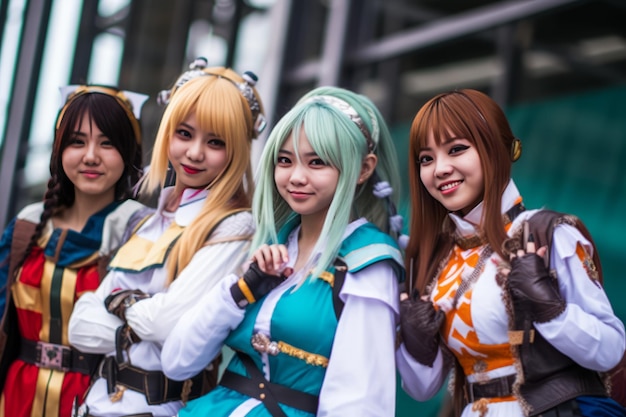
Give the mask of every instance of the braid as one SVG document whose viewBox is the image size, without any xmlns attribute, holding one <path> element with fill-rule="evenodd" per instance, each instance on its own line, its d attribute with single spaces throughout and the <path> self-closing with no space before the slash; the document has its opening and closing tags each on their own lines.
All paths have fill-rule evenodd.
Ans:
<svg viewBox="0 0 626 417">
<path fill-rule="evenodd" d="M 59 205 L 59 199 L 61 188 L 61 184 L 56 180 L 56 175 L 49 179 L 46 194 L 45 192 L 43 203 L 43 211 L 40 217 L 40 221 L 37 225 L 22 259 L 18 262 L 18 268 L 23 264 L 33 248 L 37 243 L 43 232 L 45 226 L 54 213 L 54 211 Z"/>
</svg>

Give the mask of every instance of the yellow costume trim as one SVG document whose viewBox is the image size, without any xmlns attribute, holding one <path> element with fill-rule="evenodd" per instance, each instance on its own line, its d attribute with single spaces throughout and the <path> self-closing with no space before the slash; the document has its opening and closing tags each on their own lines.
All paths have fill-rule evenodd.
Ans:
<svg viewBox="0 0 626 417">
<path fill-rule="evenodd" d="M 302 360 L 306 363 L 310 365 L 326 367 L 328 366 L 328 358 L 321 355 L 310 353 L 281 341 L 277 342 L 280 351 L 285 354 Z"/>
<path fill-rule="evenodd" d="M 150 268 L 159 267 L 165 264 L 169 252 L 184 230 L 182 226 L 172 223 L 160 237 L 154 242 L 135 234 L 119 249 L 116 255 L 109 264 L 109 269 L 116 269 L 128 271 L 142 271 Z"/>
<path fill-rule="evenodd" d="M 251 343 L 256 352 L 265 353 L 276 357 L 279 353 L 283 353 L 287 355 L 304 361 L 309 365 L 328 367 L 328 358 L 321 355 L 310 353 L 281 341 L 273 341 L 266 335 L 262 333 L 257 333 L 252 336 Z"/>
<path fill-rule="evenodd" d="M 247 284 L 243 278 L 240 278 L 237 283 L 239 288 L 246 299 L 250 304 L 254 303 L 256 300 L 250 289 Z"/>
<path fill-rule="evenodd" d="M 331 273 L 327 271 L 323 271 L 319 276 L 319 278 L 327 282 L 332 286 L 334 285 L 334 274 Z"/>
</svg>

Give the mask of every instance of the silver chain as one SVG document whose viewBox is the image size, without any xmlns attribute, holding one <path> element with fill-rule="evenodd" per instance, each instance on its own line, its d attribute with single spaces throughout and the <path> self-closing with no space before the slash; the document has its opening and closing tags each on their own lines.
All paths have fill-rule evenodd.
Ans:
<svg viewBox="0 0 626 417">
<path fill-rule="evenodd" d="M 462 277 L 461 283 L 458 288 L 453 301 L 453 307 L 456 308 L 458 301 L 463 294 L 475 283 L 482 272 L 484 268 L 484 264 L 491 255 L 493 251 L 489 245 L 486 245 L 482 251 L 480 255 L 479 259 L 476 265 L 471 273 L 466 279 Z"/>
</svg>

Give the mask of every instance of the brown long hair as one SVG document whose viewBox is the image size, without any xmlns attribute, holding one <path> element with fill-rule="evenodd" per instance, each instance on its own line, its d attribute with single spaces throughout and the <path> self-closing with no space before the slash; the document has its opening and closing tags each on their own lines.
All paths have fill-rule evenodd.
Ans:
<svg viewBox="0 0 626 417">
<path fill-rule="evenodd" d="M 483 199 L 484 209 L 481 221 L 481 228 L 490 246 L 501 255 L 501 246 L 506 237 L 501 214 L 501 201 L 502 195 L 510 179 L 512 161 L 511 156 L 511 148 L 515 138 L 504 113 L 497 103 L 485 94 L 476 90 L 464 89 L 439 94 L 427 102 L 418 112 L 413 121 L 410 132 L 409 157 L 409 172 L 411 203 L 410 239 L 406 252 L 406 267 L 409 272 L 414 265 L 416 269 L 415 288 L 422 293 L 434 276 L 441 262 L 448 257 L 453 244 L 449 230 L 444 230 L 444 224 L 448 215 L 446 208 L 429 194 L 420 179 L 419 153 L 426 144 L 429 133 L 433 133 L 436 143 L 440 143 L 451 134 L 468 139 L 476 148 L 479 155 L 485 183 Z M 412 277 L 407 280 L 407 284 L 413 281 Z"/>
</svg>

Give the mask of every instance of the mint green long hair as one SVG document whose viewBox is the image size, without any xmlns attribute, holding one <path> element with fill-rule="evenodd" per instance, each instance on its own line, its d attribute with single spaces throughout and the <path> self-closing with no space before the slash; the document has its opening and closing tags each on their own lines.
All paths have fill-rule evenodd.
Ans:
<svg viewBox="0 0 626 417">
<path fill-rule="evenodd" d="M 257 172 L 257 188 L 253 200 L 253 213 L 257 222 L 257 229 L 251 245 L 251 254 L 264 243 L 276 243 L 278 231 L 296 214 L 279 194 L 274 181 L 274 173 L 279 151 L 287 139 L 292 140 L 297 155 L 297 139 L 302 128 L 313 149 L 324 162 L 338 169 L 339 175 L 336 192 L 329 208 L 322 230 L 312 254 L 321 253 L 320 257 L 313 266 L 310 258 L 306 264 L 313 269 L 312 277 L 316 277 L 330 266 L 336 257 L 342 241 L 343 235 L 349 222 L 360 217 L 365 217 L 385 232 L 389 232 L 388 201 L 375 197 L 372 191 L 375 182 L 386 181 L 394 188 L 390 201 L 397 205 L 400 184 L 395 149 L 388 129 L 377 107 L 366 97 L 338 87 L 320 87 L 304 95 L 293 108 L 279 121 L 267 140 Z M 316 100 L 317 96 L 332 96 L 349 103 L 358 113 L 369 131 L 375 146 L 374 153 L 378 159 L 376 170 L 366 183 L 357 186 L 357 181 L 361 172 L 363 159 L 369 154 L 367 139 L 354 122 L 339 109 L 328 103 Z"/>
</svg>

